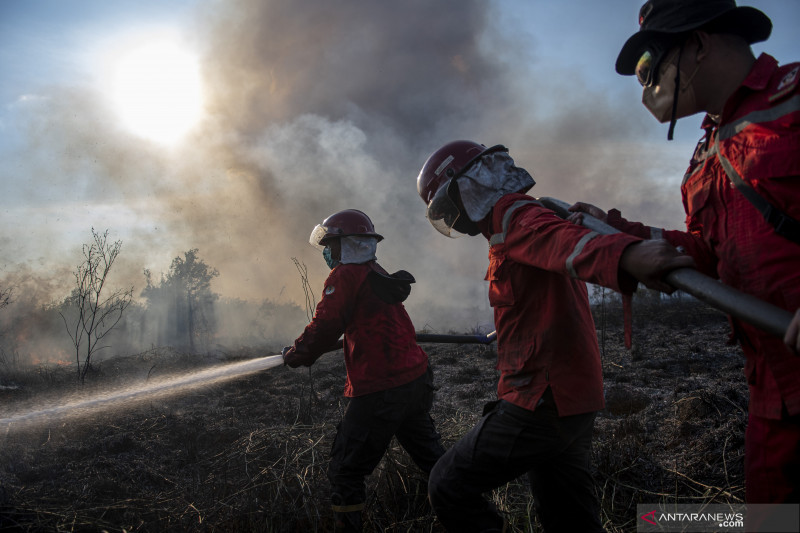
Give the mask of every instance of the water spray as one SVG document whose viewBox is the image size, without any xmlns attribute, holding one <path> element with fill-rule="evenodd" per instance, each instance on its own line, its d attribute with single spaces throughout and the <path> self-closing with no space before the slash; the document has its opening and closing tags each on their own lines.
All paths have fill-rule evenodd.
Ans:
<svg viewBox="0 0 800 533">
<path fill-rule="evenodd" d="M 71 416 L 77 416 L 125 402 L 147 399 L 152 399 L 238 378 L 275 367 L 283 364 L 283 356 L 278 354 L 223 365 L 195 372 L 185 376 L 165 378 L 140 385 L 104 393 L 87 398 L 18 413 L 0 419 L 0 432 L 7 432 L 14 426 Z M 424 343 L 491 344 L 496 338 L 496 331 L 485 335 L 463 335 L 417 334 L 417 342 Z M 338 344 L 329 351 L 335 351 L 342 348 L 344 342 L 340 340 Z"/>
<path fill-rule="evenodd" d="M 123 402 L 158 397 L 201 386 L 210 385 L 275 367 L 283 363 L 282 355 L 278 354 L 245 361 L 237 362 L 192 373 L 188 375 L 174 378 L 165 378 L 142 385 L 104 393 L 88 398 L 19 413 L 5 418 L 0 418 L 0 430 L 7 430 L 13 425 L 39 421 L 71 415 L 80 415 L 89 410 L 95 410 Z"/>
</svg>

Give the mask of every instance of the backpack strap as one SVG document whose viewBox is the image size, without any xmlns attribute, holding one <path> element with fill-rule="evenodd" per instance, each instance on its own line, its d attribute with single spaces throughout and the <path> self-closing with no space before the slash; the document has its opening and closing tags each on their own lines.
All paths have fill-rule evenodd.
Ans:
<svg viewBox="0 0 800 533">
<path fill-rule="evenodd" d="M 773 121 L 800 110 L 800 94 L 797 94 L 769 108 L 755 111 L 748 114 L 729 124 L 721 126 L 719 130 L 717 143 L 713 146 L 708 155 L 716 155 L 727 176 L 732 183 L 762 215 L 767 222 L 775 229 L 776 233 L 793 242 L 800 244 L 800 223 L 782 210 L 773 205 L 748 184 L 737 171 L 734 166 L 719 150 L 720 142 L 731 138 L 751 125 Z M 799 66 L 784 79 L 790 82 L 796 78 Z M 789 92 L 781 91 L 781 96 L 785 96 L 791 92 L 796 84 L 789 87 Z"/>
<path fill-rule="evenodd" d="M 717 148 L 718 144 L 714 147 L 719 161 L 730 181 L 762 215 L 767 222 L 775 229 L 776 233 L 793 242 L 800 244 L 800 223 L 785 212 L 770 203 L 752 187 L 746 183 L 736 170 L 730 161 L 721 154 Z"/>
</svg>

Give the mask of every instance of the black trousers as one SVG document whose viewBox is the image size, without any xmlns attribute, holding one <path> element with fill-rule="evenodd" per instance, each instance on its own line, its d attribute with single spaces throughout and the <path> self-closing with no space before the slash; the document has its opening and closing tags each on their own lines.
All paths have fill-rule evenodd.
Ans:
<svg viewBox="0 0 800 533">
<path fill-rule="evenodd" d="M 441 523 L 451 532 L 501 532 L 504 521 L 494 506 L 481 495 L 526 473 L 529 477 L 536 511 L 546 532 L 591 533 L 604 531 L 599 519 L 599 509 L 589 468 L 592 431 L 596 412 L 559 418 L 549 390 L 534 412 L 503 401 L 497 402 L 473 429 L 463 437 L 438 461 L 430 475 L 429 492 L 431 503 Z"/>
<path fill-rule="evenodd" d="M 427 474 L 444 452 L 440 439 L 430 414 L 433 398 L 433 372 L 428 368 L 427 372 L 412 382 L 387 390 L 352 398 L 341 421 L 332 447 L 328 475 L 333 493 L 338 505 L 351 507 L 365 502 L 365 477 L 371 473 L 380 461 L 394 435 L 416 464 Z"/>
</svg>

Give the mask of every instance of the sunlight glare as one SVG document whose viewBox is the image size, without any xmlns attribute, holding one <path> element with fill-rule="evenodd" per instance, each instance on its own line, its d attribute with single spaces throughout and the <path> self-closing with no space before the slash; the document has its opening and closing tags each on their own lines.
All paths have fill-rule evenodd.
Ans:
<svg viewBox="0 0 800 533">
<path fill-rule="evenodd" d="M 113 89 L 113 97 L 116 108 L 125 126 L 135 134 L 160 143 L 170 144 L 182 138 L 201 118 L 203 107 L 202 85 L 198 58 L 173 42 L 164 41 L 151 43 L 131 49 L 116 62 Z"/>
</svg>

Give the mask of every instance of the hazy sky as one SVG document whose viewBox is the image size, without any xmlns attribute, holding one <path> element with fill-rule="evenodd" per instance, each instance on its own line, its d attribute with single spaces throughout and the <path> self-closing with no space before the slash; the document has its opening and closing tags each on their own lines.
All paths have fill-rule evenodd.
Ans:
<svg viewBox="0 0 800 533">
<path fill-rule="evenodd" d="M 461 138 L 508 146 L 519 165 L 527 168 L 538 182 L 531 194 L 620 208 L 627 217 L 670 227 L 684 227 L 679 184 L 699 131 L 700 115 L 679 121 L 674 142 L 666 142 L 667 126 L 658 124 L 640 103 L 641 90 L 634 78 L 616 75 L 613 65 L 621 45 L 636 29 L 640 0 L 571 1 L 541 0 L 413 0 L 395 3 L 311 0 L 117 0 L 3 0 L 0 4 L 0 262 L 0 281 L 58 300 L 69 291 L 70 276 L 94 227 L 124 241 L 116 283 L 143 286 L 142 268 L 164 273 L 172 258 L 192 248 L 221 273 L 212 288 L 226 296 L 253 299 L 300 298 L 302 292 L 292 256 L 308 264 L 312 285 L 320 287 L 327 270 L 318 252 L 307 244 L 308 233 L 327 215 L 350 206 L 367 212 L 385 238 L 377 253 L 387 270 L 409 269 L 419 281 L 407 304 L 419 328 L 439 304 L 487 309 L 483 280 L 487 247 L 482 238 L 447 240 L 429 226 L 415 188 L 416 175 L 428 155 L 445 142 Z M 756 54 L 766 51 L 783 63 L 800 60 L 796 28 L 800 18 L 800 0 L 743 1 L 768 13 L 774 24 L 771 40 L 753 46 Z"/>
</svg>

